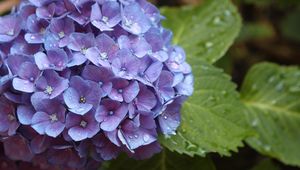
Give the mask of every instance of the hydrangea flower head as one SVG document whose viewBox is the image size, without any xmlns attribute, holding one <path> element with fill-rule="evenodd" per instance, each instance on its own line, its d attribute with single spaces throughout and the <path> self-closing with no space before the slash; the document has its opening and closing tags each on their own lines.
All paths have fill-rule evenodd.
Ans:
<svg viewBox="0 0 300 170">
<path fill-rule="evenodd" d="M 167 136 L 176 134 L 176 130 L 180 124 L 180 109 L 185 99 L 193 93 L 193 77 L 191 68 L 186 61 L 185 53 L 182 47 L 171 45 L 172 33 L 160 25 L 163 18 L 157 8 L 145 0 L 22 0 L 19 6 L 9 15 L 0 17 L 0 83 L 0 140 L 7 158 L 12 160 L 32 162 L 36 169 L 55 169 L 59 167 L 65 167 L 71 169 L 97 168 L 102 161 L 113 159 L 123 152 L 136 159 L 143 159 L 148 158 L 161 150 L 158 140 L 158 135 L 163 134 Z"/>
</svg>

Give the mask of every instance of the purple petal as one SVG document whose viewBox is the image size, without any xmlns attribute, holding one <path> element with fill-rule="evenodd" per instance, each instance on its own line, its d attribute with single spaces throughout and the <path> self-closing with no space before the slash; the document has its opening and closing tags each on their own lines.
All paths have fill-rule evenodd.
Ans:
<svg viewBox="0 0 300 170">
<path fill-rule="evenodd" d="M 147 32 L 151 26 L 151 23 L 147 16 L 144 14 L 141 8 L 138 3 L 131 3 L 131 4 L 124 7 L 122 13 L 122 27 L 129 32 L 133 34 L 138 35 Z"/>
<path fill-rule="evenodd" d="M 21 22 L 20 18 L 14 15 L 7 15 L 9 16 L 0 17 L 0 28 L 1 26 L 0 35 L 0 42 L 7 42 L 11 41 L 16 38 L 19 34 L 21 30 Z"/>
<path fill-rule="evenodd" d="M 21 124 L 26 125 L 30 125 L 31 123 L 32 118 L 35 111 L 34 110 L 31 106 L 27 106 L 22 105 L 18 106 L 17 111 L 18 120 L 19 120 Z"/>
<path fill-rule="evenodd" d="M 50 145 L 50 139 L 46 136 L 37 135 L 30 143 L 30 146 L 33 153 L 38 154 L 42 153 L 42 152 L 46 151 L 46 150 Z"/>
<path fill-rule="evenodd" d="M 161 71 L 162 71 L 163 65 L 162 63 L 158 61 L 159 62 L 156 62 L 150 65 L 146 71 L 145 70 L 145 75 L 148 80 L 148 81 L 153 82 L 157 80 L 160 75 Z"/>
<path fill-rule="evenodd" d="M 138 94 L 140 89 L 139 90 L 139 86 L 138 82 L 134 81 L 135 82 L 130 83 L 130 85 L 125 88 L 123 93 L 123 97 L 125 101 L 125 102 L 129 103 L 134 99 L 135 99 Z"/>
<path fill-rule="evenodd" d="M 28 93 L 30 93 L 34 92 L 35 88 L 34 83 L 30 82 L 29 80 L 25 80 L 18 78 L 14 78 L 13 81 L 13 86 L 15 90 L 16 88 L 16 90 Z"/>
<path fill-rule="evenodd" d="M 32 128 L 36 130 L 38 133 L 42 135 L 45 134 L 45 131 L 48 125 L 49 125 L 49 121 L 50 119 L 48 114 L 43 112 L 37 112 L 37 114 L 36 112 L 32 118 Z"/>
<path fill-rule="evenodd" d="M 60 122 L 57 122 L 53 123 L 47 126 L 45 130 L 45 133 L 49 136 L 55 138 L 62 133 L 65 127 L 66 126 L 62 123 Z"/>
<path fill-rule="evenodd" d="M 73 127 L 68 130 L 68 133 L 73 140 L 76 141 L 81 141 L 87 138 L 88 136 L 88 132 L 84 129 L 80 127 L 75 126 L 77 127 Z"/>
<path fill-rule="evenodd" d="M 31 151 L 29 147 L 29 145 L 26 139 L 23 137 L 19 135 L 15 135 L 7 138 L 3 141 L 4 151 L 6 156 L 12 160 L 31 161 L 34 156 Z"/>
</svg>

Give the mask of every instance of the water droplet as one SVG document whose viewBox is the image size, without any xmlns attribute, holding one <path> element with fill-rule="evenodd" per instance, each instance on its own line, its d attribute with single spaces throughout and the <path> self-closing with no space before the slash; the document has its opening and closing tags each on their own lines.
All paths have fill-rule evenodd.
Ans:
<svg viewBox="0 0 300 170">
<path fill-rule="evenodd" d="M 150 140 L 150 136 L 148 134 L 144 134 L 143 138 L 144 142 L 148 142 Z"/>
<path fill-rule="evenodd" d="M 171 143 L 175 145 L 179 145 L 178 144 L 176 141 L 172 140 L 171 139 Z"/>
<path fill-rule="evenodd" d="M 275 105 L 277 102 L 277 100 L 272 100 L 271 103 L 273 105 Z"/>
<path fill-rule="evenodd" d="M 275 87 L 277 91 L 282 91 L 284 87 L 284 86 L 283 82 L 280 82 L 280 83 L 275 86 L 277 87 Z"/>
<path fill-rule="evenodd" d="M 218 25 L 222 22 L 220 17 L 216 16 L 215 18 L 214 16 L 213 23 L 216 25 Z"/>
<path fill-rule="evenodd" d="M 129 139 L 133 139 L 133 135 L 132 137 L 130 134 Z"/>
<path fill-rule="evenodd" d="M 265 145 L 264 148 L 265 151 L 271 151 L 271 146 L 267 145 Z"/>
<path fill-rule="evenodd" d="M 251 123 L 252 128 L 253 127 L 256 127 L 258 124 L 258 119 L 254 119 Z"/>
<path fill-rule="evenodd" d="M 135 134 L 134 137 L 137 138 L 140 136 L 137 134 Z"/>
<path fill-rule="evenodd" d="M 289 88 L 289 91 L 292 92 L 300 92 L 300 83 L 299 85 L 293 86 Z"/>
<path fill-rule="evenodd" d="M 273 76 L 269 78 L 268 81 L 270 83 L 274 82 L 276 78 L 277 77 Z"/>
<path fill-rule="evenodd" d="M 195 153 L 198 149 L 198 146 L 197 145 L 187 141 L 185 143 L 185 149 L 192 152 L 194 151 Z"/>
<path fill-rule="evenodd" d="M 204 70 L 208 70 L 209 68 L 206 66 L 204 65 L 200 67 Z"/>
<path fill-rule="evenodd" d="M 257 90 L 257 84 L 253 84 L 251 88 L 253 89 L 251 90 Z"/>
<path fill-rule="evenodd" d="M 168 116 L 166 115 L 162 117 L 166 120 L 168 119 Z"/>
<path fill-rule="evenodd" d="M 231 16 L 231 11 L 227 10 L 225 10 L 224 14 L 227 16 Z"/>
<path fill-rule="evenodd" d="M 206 48 L 211 48 L 213 45 L 213 43 L 211 42 L 206 42 L 205 45 Z"/>
</svg>

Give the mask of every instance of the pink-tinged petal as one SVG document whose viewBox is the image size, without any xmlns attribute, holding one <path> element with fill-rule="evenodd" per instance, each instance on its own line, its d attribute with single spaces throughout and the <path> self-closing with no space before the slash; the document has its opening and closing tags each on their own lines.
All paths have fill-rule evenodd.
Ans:
<svg viewBox="0 0 300 170">
<path fill-rule="evenodd" d="M 130 85 L 125 88 L 123 93 L 123 97 L 125 101 L 125 102 L 129 103 L 134 100 L 137 96 L 139 92 L 140 88 L 139 90 L 139 85 L 137 81 L 133 81 L 135 82 L 130 83 Z"/>
<path fill-rule="evenodd" d="M 84 129 L 80 127 L 75 126 L 77 127 L 72 127 L 72 128 L 68 130 L 68 133 L 73 140 L 76 141 L 81 141 L 87 138 L 88 136 L 88 132 Z"/>
<path fill-rule="evenodd" d="M 13 85 L 14 89 L 20 91 L 28 93 L 31 93 L 35 91 L 35 87 L 34 83 L 33 83 L 28 80 L 24 80 L 19 78 L 14 78 L 13 81 Z"/>
</svg>

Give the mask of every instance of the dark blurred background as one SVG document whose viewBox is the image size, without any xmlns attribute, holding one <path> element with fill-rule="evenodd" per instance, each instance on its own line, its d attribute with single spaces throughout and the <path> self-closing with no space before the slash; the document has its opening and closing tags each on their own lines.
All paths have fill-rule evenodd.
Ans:
<svg viewBox="0 0 300 170">
<path fill-rule="evenodd" d="M 243 27 L 239 36 L 234 44 L 223 59 L 217 63 L 218 66 L 224 68 L 227 73 L 232 75 L 235 82 L 240 85 L 246 73 L 251 66 L 257 62 L 268 61 L 277 63 L 283 65 L 300 65 L 300 0 L 232 0 L 238 7 L 243 19 Z M 275 160 L 271 160 L 258 154 L 258 153 L 246 146 L 239 151 L 239 153 L 234 153 L 232 157 L 220 157 L 217 155 L 210 155 L 213 159 L 218 170 L 296 170 L 300 168 L 297 168 L 286 166 Z M 200 5 L 205 0 L 149 0 L 159 6 L 171 6 L 194 5 Z M 0 14 L 7 13 L 12 6 L 18 3 L 18 0 L 0 0 Z M 260 164 L 259 168 L 252 168 L 258 164 Z"/>
</svg>

